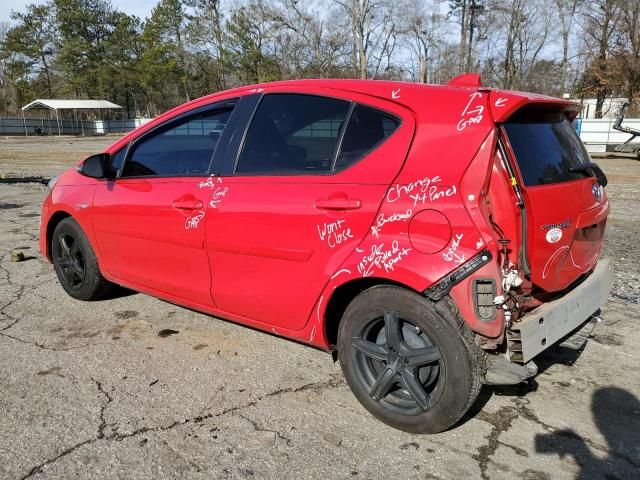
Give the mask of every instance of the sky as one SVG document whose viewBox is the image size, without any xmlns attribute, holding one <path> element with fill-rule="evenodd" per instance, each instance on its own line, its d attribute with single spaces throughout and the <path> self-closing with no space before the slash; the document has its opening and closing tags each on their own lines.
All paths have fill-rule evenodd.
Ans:
<svg viewBox="0 0 640 480">
<path fill-rule="evenodd" d="M 135 15 L 142 18 L 148 16 L 158 0 L 111 0 L 112 5 L 118 9 L 130 15 Z M 25 6 L 28 4 L 37 3 L 35 4 L 45 3 L 41 0 L 0 0 L 0 22 L 5 21 L 10 21 L 10 13 L 12 10 L 17 11 L 23 11 Z"/>
</svg>

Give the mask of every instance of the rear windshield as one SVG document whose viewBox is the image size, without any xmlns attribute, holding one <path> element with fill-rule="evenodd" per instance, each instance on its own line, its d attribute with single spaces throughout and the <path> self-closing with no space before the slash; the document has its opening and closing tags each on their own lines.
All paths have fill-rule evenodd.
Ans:
<svg viewBox="0 0 640 480">
<path fill-rule="evenodd" d="M 572 168 L 591 161 L 581 141 L 572 125 L 564 113 L 559 112 L 524 109 L 514 115 L 504 126 L 518 163 L 525 185 L 530 186 L 559 183 L 587 177 L 589 173 L 583 172 L 571 172 Z"/>
</svg>

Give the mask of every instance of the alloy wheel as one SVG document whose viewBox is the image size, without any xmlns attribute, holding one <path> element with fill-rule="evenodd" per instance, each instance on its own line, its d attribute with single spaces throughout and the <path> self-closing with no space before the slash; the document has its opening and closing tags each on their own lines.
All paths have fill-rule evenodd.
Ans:
<svg viewBox="0 0 640 480">
<path fill-rule="evenodd" d="M 77 239 L 72 235 L 66 232 L 59 235 L 54 243 L 54 265 L 61 274 L 64 281 L 71 289 L 75 290 L 81 288 L 85 280 L 86 271 L 85 270 L 85 262 L 83 254 Z"/>
<path fill-rule="evenodd" d="M 352 344 L 357 376 L 367 389 L 373 400 L 394 411 L 407 415 L 419 414 L 431 408 L 440 396 L 444 379 L 444 366 L 440 352 L 436 344 L 414 323 L 395 312 L 387 311 L 382 318 L 378 317 L 367 323 L 360 334 L 352 338 Z"/>
</svg>

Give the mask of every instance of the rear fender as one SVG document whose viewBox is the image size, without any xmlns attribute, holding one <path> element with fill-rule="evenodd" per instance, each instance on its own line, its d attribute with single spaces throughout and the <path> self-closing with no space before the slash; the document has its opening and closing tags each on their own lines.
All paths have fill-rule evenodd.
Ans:
<svg viewBox="0 0 640 480">
<path fill-rule="evenodd" d="M 329 343 L 325 335 L 317 335 L 325 330 L 326 308 L 335 290 L 341 286 L 359 279 L 368 279 L 373 282 L 399 284 L 418 292 L 422 292 L 469 259 L 486 248 L 485 241 L 465 209 L 455 185 L 445 185 L 441 182 L 425 182 L 406 185 L 393 184 L 388 190 L 380 209 L 368 234 L 341 265 L 332 274 L 307 322 L 307 331 L 310 335 L 309 342 L 322 348 L 329 348 Z M 438 233 L 433 233 L 433 219 L 445 219 L 438 226 Z M 424 195 L 435 200 L 424 203 L 418 199 Z"/>
<path fill-rule="evenodd" d="M 317 335 L 319 331 L 323 332 L 327 305 L 335 290 L 348 282 L 364 278 L 403 285 L 415 291 L 422 292 L 480 252 L 488 248 L 494 248 L 493 237 L 485 225 L 477 200 L 488 178 L 495 139 L 495 128 L 488 111 L 489 92 L 469 90 L 443 93 L 442 103 L 449 107 L 443 110 L 424 110 L 417 119 L 416 134 L 403 169 L 387 190 L 368 234 L 340 266 L 334 270 L 308 319 L 306 330 L 316 332 L 311 343 L 327 349 L 328 343 L 325 335 Z M 468 310 L 463 308 L 460 313 L 468 324 L 495 337 L 503 326 L 499 320 L 494 326 L 476 325 Z M 480 183 L 462 179 L 475 158 L 479 158 L 481 172 L 471 172 L 468 178 L 478 175 Z M 470 303 L 471 295 L 464 299 L 461 293 L 456 300 L 460 303 Z M 497 274 L 483 269 L 482 272 L 498 280 Z M 467 206 L 471 194 L 476 196 Z"/>
</svg>

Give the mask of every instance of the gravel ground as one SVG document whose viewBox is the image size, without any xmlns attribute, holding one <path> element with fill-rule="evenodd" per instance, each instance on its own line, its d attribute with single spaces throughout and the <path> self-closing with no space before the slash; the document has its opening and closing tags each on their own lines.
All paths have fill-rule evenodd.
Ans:
<svg viewBox="0 0 640 480">
<path fill-rule="evenodd" d="M 617 275 L 613 295 L 604 310 L 596 335 L 580 355 L 556 347 L 539 358 L 540 375 L 528 385 L 515 388 L 485 388 L 472 412 L 453 430 L 434 436 L 409 435 L 392 429 L 373 419 L 356 401 L 344 383 L 338 366 L 325 353 L 244 327 L 212 318 L 139 294 L 89 304 L 71 300 L 58 284 L 52 269 L 36 252 L 39 209 L 46 192 L 44 187 L 30 184 L 0 185 L 0 478 L 281 478 L 526 479 L 640 479 L 640 363 L 638 322 L 640 315 L 640 161 L 603 159 L 599 161 L 610 178 L 608 193 L 613 203 L 605 247 L 615 261 Z M 86 139 L 35 139 L 51 148 L 45 155 L 54 160 L 39 164 L 42 150 L 22 139 L 0 140 L 0 169 L 21 175 L 50 175 L 114 140 L 102 137 Z M 10 249 L 23 250 L 28 260 L 16 264 L 10 261 Z"/>
<path fill-rule="evenodd" d="M 60 136 L 34 137 L 12 136 L 0 137 L 0 177 L 43 176 L 49 178 L 74 165 L 91 154 L 100 152 L 106 147 L 120 138 L 121 134 L 107 134 L 109 135 L 80 137 Z"/>
</svg>

